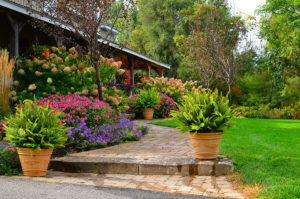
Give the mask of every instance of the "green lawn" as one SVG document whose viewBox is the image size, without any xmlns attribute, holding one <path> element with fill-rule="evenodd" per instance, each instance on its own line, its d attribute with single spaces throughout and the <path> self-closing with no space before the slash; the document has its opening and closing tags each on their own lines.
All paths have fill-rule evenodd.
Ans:
<svg viewBox="0 0 300 199">
<path fill-rule="evenodd" d="M 226 132 L 224 134 L 220 148 L 220 153 L 225 154 L 233 158 L 235 170 L 239 172 L 245 184 L 259 184 L 263 186 L 263 190 L 260 195 L 260 198 L 286 198 L 284 199 L 300 198 L 300 120 L 276 120 L 254 119 L 234 119 L 235 123 L 235 126 Z M 172 121 L 153 122 L 157 125 L 175 127 L 178 122 L 170 120 Z"/>
</svg>

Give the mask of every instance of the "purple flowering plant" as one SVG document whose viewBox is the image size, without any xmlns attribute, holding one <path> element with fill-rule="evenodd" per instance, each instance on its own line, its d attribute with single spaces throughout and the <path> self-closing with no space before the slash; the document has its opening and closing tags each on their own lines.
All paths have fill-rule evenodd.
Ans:
<svg viewBox="0 0 300 199">
<path fill-rule="evenodd" d="M 0 175 L 15 175 L 20 174 L 21 168 L 20 162 L 16 150 L 13 146 L 13 145 L 9 143 L 9 141 L 2 140 L 1 142 L 0 140 Z"/>
<path fill-rule="evenodd" d="M 147 126 L 141 127 L 136 125 L 125 117 L 120 117 L 120 119 L 113 123 L 100 125 L 101 126 L 89 127 L 87 126 L 86 122 L 82 121 L 72 121 L 77 124 L 75 127 L 69 127 L 69 132 L 68 130 L 69 138 L 68 147 L 79 149 L 87 149 L 103 147 L 131 140 L 138 140 L 147 133 Z"/>
</svg>

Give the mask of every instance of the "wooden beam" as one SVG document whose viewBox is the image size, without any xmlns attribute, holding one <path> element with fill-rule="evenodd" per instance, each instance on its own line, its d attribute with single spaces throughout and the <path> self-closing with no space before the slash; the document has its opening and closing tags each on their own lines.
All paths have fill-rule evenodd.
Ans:
<svg viewBox="0 0 300 199">
<path fill-rule="evenodd" d="M 21 31 L 26 22 L 19 20 L 15 18 L 10 15 L 8 15 L 8 19 L 12 28 L 14 33 L 13 34 L 12 39 L 13 37 L 13 42 L 14 56 L 17 57 L 19 56 L 19 34 Z"/>
<path fill-rule="evenodd" d="M 133 96 L 134 94 L 134 58 L 131 56 L 127 56 L 129 64 L 130 72 L 130 78 L 131 76 L 130 83 L 130 95 Z"/>
<path fill-rule="evenodd" d="M 147 79 L 149 80 L 151 76 L 151 66 L 149 63 L 147 66 Z"/>
</svg>

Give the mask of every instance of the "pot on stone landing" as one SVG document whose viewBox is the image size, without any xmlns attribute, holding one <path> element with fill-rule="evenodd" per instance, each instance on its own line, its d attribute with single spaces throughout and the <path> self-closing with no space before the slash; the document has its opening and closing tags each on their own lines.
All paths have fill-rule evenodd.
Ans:
<svg viewBox="0 0 300 199">
<path fill-rule="evenodd" d="M 132 120 L 135 119 L 135 113 L 130 114 L 126 113 L 126 116 L 127 118 Z"/>
<path fill-rule="evenodd" d="M 195 154 L 196 158 L 201 159 L 216 159 L 217 155 L 218 155 L 218 151 L 222 136 L 223 133 L 222 132 L 204 133 L 193 133 L 191 132 L 189 133 L 191 141 Z"/>
<path fill-rule="evenodd" d="M 143 116 L 145 120 L 152 120 L 153 119 L 154 109 L 155 108 L 145 108 L 143 111 Z"/>
<path fill-rule="evenodd" d="M 48 166 L 53 149 L 41 149 L 40 151 L 34 150 L 30 148 L 18 148 L 17 150 L 19 155 L 20 163 L 21 161 L 22 170 L 25 176 L 33 176 L 31 177 L 40 176 L 46 176 L 46 171 L 47 173 Z"/>
</svg>

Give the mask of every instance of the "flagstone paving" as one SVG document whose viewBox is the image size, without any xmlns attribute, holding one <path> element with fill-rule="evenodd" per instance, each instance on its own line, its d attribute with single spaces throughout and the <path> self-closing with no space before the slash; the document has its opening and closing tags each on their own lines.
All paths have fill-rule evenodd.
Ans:
<svg viewBox="0 0 300 199">
<path fill-rule="evenodd" d="M 48 182 L 62 183 L 79 184 L 85 185 L 107 187 L 146 190 L 158 192 L 164 192 L 181 194 L 188 195 L 194 195 L 215 197 L 240 199 L 244 198 L 241 194 L 232 188 L 232 184 L 226 180 L 225 176 L 216 177 L 212 176 L 189 176 L 167 175 L 138 175 L 116 174 L 102 174 L 80 173 L 66 173 L 54 171 L 48 171 L 46 178 L 42 177 L 35 177 L 35 178 L 23 176 L 14 178 L 30 179 L 33 180 Z"/>
<path fill-rule="evenodd" d="M 105 148 L 78 153 L 57 159 L 51 160 L 50 168 L 58 171 L 69 172 L 78 172 L 108 174 L 123 174 L 146 175 L 209 175 L 207 176 L 214 175 L 218 176 L 232 172 L 233 166 L 231 161 L 221 156 L 219 160 L 209 161 L 200 161 L 195 158 L 193 150 L 188 134 L 180 134 L 177 129 L 146 124 L 149 121 L 137 120 L 135 123 L 139 125 L 149 125 L 149 133 L 139 141 L 131 142 L 126 143 Z"/>
<path fill-rule="evenodd" d="M 231 161 L 225 158 L 219 160 L 209 161 L 200 161 L 195 158 L 188 134 L 181 134 L 174 128 L 163 127 L 152 125 L 148 125 L 150 130 L 148 134 L 139 141 L 122 144 L 100 149 L 73 154 L 65 157 L 52 160 L 51 165 L 52 170 L 49 171 L 46 178 L 30 178 L 30 179 L 53 182 L 83 184 L 87 185 L 109 187 L 135 189 L 184 194 L 189 195 L 194 195 L 227 198 L 244 198 L 241 194 L 232 188 L 232 184 L 226 180 L 226 176 L 219 176 L 229 173 L 234 169 Z M 147 121 L 133 121 L 139 125 L 147 125 Z M 29 177 L 20 177 L 24 179 Z"/>
</svg>

